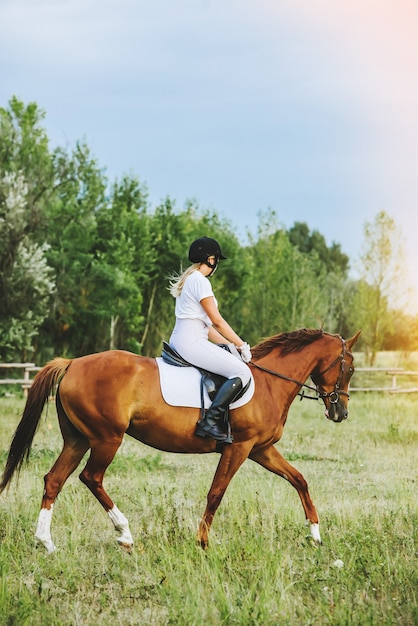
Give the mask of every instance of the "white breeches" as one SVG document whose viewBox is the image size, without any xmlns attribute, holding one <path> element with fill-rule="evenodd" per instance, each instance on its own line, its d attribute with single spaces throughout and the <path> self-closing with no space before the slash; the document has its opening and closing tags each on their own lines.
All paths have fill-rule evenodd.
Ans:
<svg viewBox="0 0 418 626">
<path fill-rule="evenodd" d="M 177 352 L 187 361 L 196 366 L 228 378 L 240 377 L 243 387 L 249 382 L 251 375 L 249 367 L 239 358 L 208 340 L 208 327 L 202 320 L 194 319 L 177 319 L 174 329 L 170 338 L 170 343 Z"/>
</svg>

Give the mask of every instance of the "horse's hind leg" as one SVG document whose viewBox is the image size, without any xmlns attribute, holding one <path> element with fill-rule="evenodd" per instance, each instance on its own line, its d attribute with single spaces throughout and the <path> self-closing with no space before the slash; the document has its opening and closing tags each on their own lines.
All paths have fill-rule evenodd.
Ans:
<svg viewBox="0 0 418 626">
<path fill-rule="evenodd" d="M 54 503 L 65 482 L 79 464 L 82 458 L 89 447 L 88 441 L 74 426 L 68 418 L 62 406 L 58 390 L 56 398 L 56 405 L 58 418 L 61 432 L 64 442 L 62 451 L 53 466 L 44 478 L 44 489 L 41 508 L 35 533 L 35 537 L 36 541 L 43 545 L 50 554 L 56 549 L 51 537 L 51 527 L 53 508 Z"/>
<path fill-rule="evenodd" d="M 307 522 L 310 523 L 311 536 L 314 543 L 318 545 L 321 543 L 321 539 L 319 529 L 319 520 L 316 509 L 311 499 L 306 481 L 300 472 L 289 463 L 279 452 L 273 445 L 268 448 L 251 453 L 249 458 L 262 466 L 268 470 L 288 480 L 297 491 L 301 500 L 304 509 Z"/>
<path fill-rule="evenodd" d="M 49 553 L 55 552 L 55 546 L 52 540 L 50 530 L 54 503 L 66 480 L 77 467 L 89 446 L 88 441 L 81 437 L 77 440 L 65 441 L 63 449 L 50 471 L 44 476 L 44 484 L 45 484 L 41 508 L 35 533 L 36 541 L 43 545 Z"/>
<path fill-rule="evenodd" d="M 111 499 L 106 492 L 103 486 L 103 479 L 105 471 L 112 461 L 121 442 L 121 438 L 112 442 L 103 442 L 103 441 L 92 443 L 91 451 L 89 459 L 84 469 L 80 475 L 80 479 L 89 489 L 107 512 L 116 530 L 120 535 L 117 540 L 120 546 L 130 552 L 133 545 L 133 539 L 129 527 L 128 521 Z"/>
</svg>

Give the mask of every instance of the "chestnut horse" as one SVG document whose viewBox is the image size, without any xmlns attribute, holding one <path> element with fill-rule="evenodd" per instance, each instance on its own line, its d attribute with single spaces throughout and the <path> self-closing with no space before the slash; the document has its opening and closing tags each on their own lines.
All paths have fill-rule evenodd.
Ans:
<svg viewBox="0 0 418 626">
<path fill-rule="evenodd" d="M 271 337 L 252 348 L 253 360 L 250 364 L 255 382 L 255 393 L 248 403 L 230 412 L 234 443 L 219 445 L 215 440 L 194 436 L 200 409 L 169 406 L 161 396 L 158 367 L 155 359 L 117 350 L 94 354 L 74 359 L 56 358 L 38 372 L 30 389 L 22 417 L 13 437 L 0 487 L 1 493 L 29 457 L 31 446 L 45 404 L 57 385 L 56 406 L 63 442 L 63 449 L 44 479 L 45 487 L 35 537 L 50 553 L 55 550 L 50 531 L 54 503 L 66 480 L 77 467 L 88 449 L 90 453 L 80 477 L 108 514 L 118 535 L 118 543 L 127 550 L 132 549 L 133 541 L 128 522 L 104 489 L 103 478 L 121 443 L 125 433 L 156 449 L 179 453 L 220 453 L 220 459 L 207 498 L 207 505 L 198 530 L 197 540 L 205 550 L 208 545 L 208 535 L 216 511 L 231 480 L 244 461 L 248 458 L 287 480 L 298 491 L 314 543 L 320 544 L 319 520 L 304 477 L 286 460 L 274 446 L 281 438 L 290 405 L 302 388 L 307 387 L 325 403 L 325 416 L 336 423 L 348 418 L 348 385 L 354 370 L 351 350 L 360 333 L 346 341 L 338 335 L 329 334 L 320 329 L 302 329 Z M 310 375 L 315 387 L 304 383 Z"/>
</svg>

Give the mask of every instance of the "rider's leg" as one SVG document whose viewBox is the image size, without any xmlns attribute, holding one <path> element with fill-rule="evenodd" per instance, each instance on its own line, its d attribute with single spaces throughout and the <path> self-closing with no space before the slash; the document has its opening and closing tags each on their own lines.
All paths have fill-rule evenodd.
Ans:
<svg viewBox="0 0 418 626">
<path fill-rule="evenodd" d="M 227 379 L 218 390 L 212 403 L 202 419 L 198 423 L 196 429 L 195 434 L 202 437 L 211 437 L 217 440 L 226 442 L 228 435 L 220 428 L 220 422 L 224 420 L 226 411 L 231 404 L 241 391 L 243 387 L 241 378 L 235 377 L 236 378 Z"/>
</svg>

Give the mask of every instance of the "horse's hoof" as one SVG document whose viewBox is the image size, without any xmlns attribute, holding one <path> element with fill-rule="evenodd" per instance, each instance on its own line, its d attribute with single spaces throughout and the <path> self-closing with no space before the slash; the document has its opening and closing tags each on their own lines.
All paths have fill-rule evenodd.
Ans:
<svg viewBox="0 0 418 626">
<path fill-rule="evenodd" d="M 51 554 L 57 551 L 57 549 L 55 545 L 51 539 L 49 538 L 44 538 L 37 536 L 35 536 L 35 546 L 38 547 L 42 547 L 41 546 L 46 550 L 48 554 Z"/>
<path fill-rule="evenodd" d="M 118 544 L 122 549 L 125 552 L 129 554 L 131 554 L 133 550 L 133 544 L 124 543 L 122 542 L 118 542 Z"/>
<path fill-rule="evenodd" d="M 197 545 L 205 551 L 207 551 L 209 546 L 209 544 L 208 540 L 205 540 L 199 537 L 196 538 Z"/>
<path fill-rule="evenodd" d="M 317 549 L 321 544 L 322 543 L 317 541 L 310 535 L 306 535 L 305 539 L 310 546 L 315 548 Z"/>
</svg>

